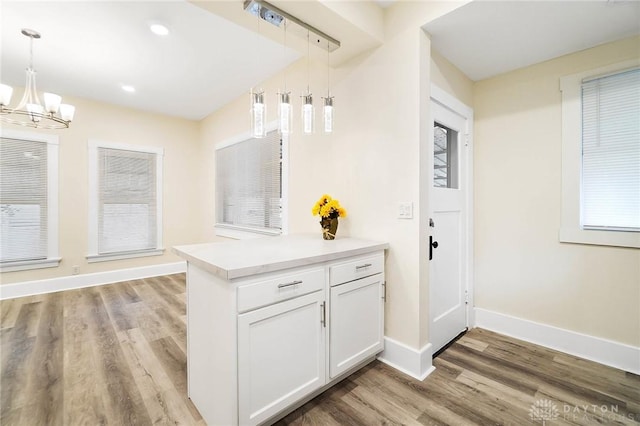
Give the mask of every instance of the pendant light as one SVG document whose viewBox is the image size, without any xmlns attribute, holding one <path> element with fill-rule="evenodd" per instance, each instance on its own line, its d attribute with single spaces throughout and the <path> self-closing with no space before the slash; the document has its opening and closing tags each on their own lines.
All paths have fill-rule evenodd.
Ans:
<svg viewBox="0 0 640 426">
<path fill-rule="evenodd" d="M 327 97 L 323 98 L 324 100 L 323 113 L 323 127 L 324 133 L 329 134 L 333 132 L 334 116 L 334 108 L 333 104 L 334 98 L 330 93 L 330 79 L 329 50 L 329 46 L 327 49 Z"/>
<path fill-rule="evenodd" d="M 332 37 L 294 16 L 264 0 L 244 0 L 243 6 L 245 11 L 258 18 L 259 25 L 262 20 L 278 27 L 284 25 L 284 52 L 286 52 L 286 38 L 289 33 L 303 37 L 306 31 L 307 43 L 307 89 L 302 95 L 301 113 L 302 121 L 301 129 L 303 134 L 314 134 L 315 120 L 315 113 L 312 94 L 310 90 L 310 47 L 312 35 L 315 46 L 331 52 L 340 47 L 340 42 Z M 264 137 L 266 133 L 266 112 L 264 92 L 260 89 L 251 90 L 251 127 L 254 137 Z M 281 134 L 292 133 L 292 116 L 291 92 L 287 90 L 285 70 L 283 90 L 278 93 L 278 129 Z M 323 101 L 322 116 L 323 120 L 322 127 L 325 133 L 333 133 L 334 99 L 330 94 L 329 84 L 328 83 L 327 96 Z M 327 58 L 327 67 L 329 70 L 329 62 Z M 283 61 L 286 56 L 283 52 Z M 258 29 L 260 34 L 260 25 Z"/>
<path fill-rule="evenodd" d="M 291 126 L 292 122 L 292 108 L 290 100 L 290 92 L 287 91 L 286 72 L 286 66 L 283 73 L 283 90 L 278 93 L 278 129 L 281 134 L 289 134 L 292 130 Z M 287 26 L 288 22 L 285 18 L 282 23 L 284 31 L 283 50 L 283 64 L 285 58 L 287 42 L 286 35 L 287 37 Z"/>
<path fill-rule="evenodd" d="M 309 72 L 310 62 L 310 34 L 308 29 L 307 31 L 307 40 L 308 44 L 307 59 L 307 88 L 306 92 L 302 97 L 302 129 L 303 133 L 308 135 L 314 133 L 314 116 L 313 97 L 310 91 L 309 82 L 310 76 L 309 78 L 310 70 Z"/>
</svg>

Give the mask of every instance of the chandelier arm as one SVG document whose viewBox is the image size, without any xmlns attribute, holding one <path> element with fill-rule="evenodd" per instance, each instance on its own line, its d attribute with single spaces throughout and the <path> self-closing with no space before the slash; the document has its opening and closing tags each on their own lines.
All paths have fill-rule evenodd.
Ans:
<svg viewBox="0 0 640 426">
<path fill-rule="evenodd" d="M 61 129 L 68 128 L 70 122 L 56 116 L 50 113 L 33 113 L 22 110 L 10 110 L 7 114 L 4 108 L 0 113 L 0 121 L 25 127 L 29 127 L 45 129 Z M 24 117 L 26 118 L 22 120 L 12 118 L 13 114 Z M 39 121 L 33 120 L 34 116 L 40 119 Z"/>
</svg>

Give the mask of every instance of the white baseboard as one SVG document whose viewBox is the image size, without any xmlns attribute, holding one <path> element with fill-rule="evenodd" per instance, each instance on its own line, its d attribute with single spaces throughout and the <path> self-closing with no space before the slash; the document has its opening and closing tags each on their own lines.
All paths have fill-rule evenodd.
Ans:
<svg viewBox="0 0 640 426">
<path fill-rule="evenodd" d="M 176 262 L 163 264 L 87 274 L 59 277 L 49 279 L 30 281 L 8 284 L 0 286 L 0 300 L 9 299 L 20 297 L 88 287 L 124 281 L 151 277 L 186 272 L 186 262 Z"/>
<path fill-rule="evenodd" d="M 382 362 L 418 380 L 422 381 L 435 370 L 432 364 L 432 359 L 433 351 L 430 342 L 419 351 L 388 337 L 384 337 L 385 345 L 384 350 L 378 358 Z"/>
<path fill-rule="evenodd" d="M 584 334 L 515 317 L 475 307 L 475 326 L 482 328 L 573 355 L 636 374 L 640 374 L 640 348 Z"/>
</svg>

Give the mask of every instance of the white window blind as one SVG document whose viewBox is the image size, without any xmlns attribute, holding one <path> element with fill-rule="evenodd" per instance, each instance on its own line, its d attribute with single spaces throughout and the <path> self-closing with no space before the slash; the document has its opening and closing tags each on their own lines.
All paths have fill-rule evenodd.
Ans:
<svg viewBox="0 0 640 426">
<path fill-rule="evenodd" d="M 217 226 L 229 227 L 267 233 L 280 233 L 282 229 L 282 145 L 280 136 L 276 131 L 272 131 L 264 138 L 251 138 L 216 150 L 216 208 Z"/>
<path fill-rule="evenodd" d="M 640 68 L 583 81 L 582 88 L 582 175 L 581 198 L 581 220 L 583 229 L 602 229 L 640 231 Z"/>
<path fill-rule="evenodd" d="M 157 234 L 158 221 L 157 214 L 157 154 L 152 153 L 100 147 L 98 151 L 98 223 L 97 248 L 98 254 L 104 254 L 154 249 L 158 247 Z"/>
<path fill-rule="evenodd" d="M 47 142 L 0 138 L 0 203 L 1 213 L 0 262 L 7 262 L 46 259 L 48 255 L 48 148 Z"/>
</svg>

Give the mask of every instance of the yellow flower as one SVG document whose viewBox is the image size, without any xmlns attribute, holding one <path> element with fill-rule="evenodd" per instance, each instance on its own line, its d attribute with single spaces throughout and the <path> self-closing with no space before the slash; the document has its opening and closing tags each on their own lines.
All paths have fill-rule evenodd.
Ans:
<svg viewBox="0 0 640 426">
<path fill-rule="evenodd" d="M 331 211 L 331 207 L 327 204 L 326 204 L 320 208 L 320 215 L 323 217 L 327 217 L 330 215 Z"/>
<path fill-rule="evenodd" d="M 319 215 L 323 218 L 330 218 L 345 217 L 347 214 L 346 210 L 341 206 L 338 200 L 334 199 L 328 194 L 323 194 L 321 198 L 316 202 L 312 209 L 312 215 Z"/>
</svg>

